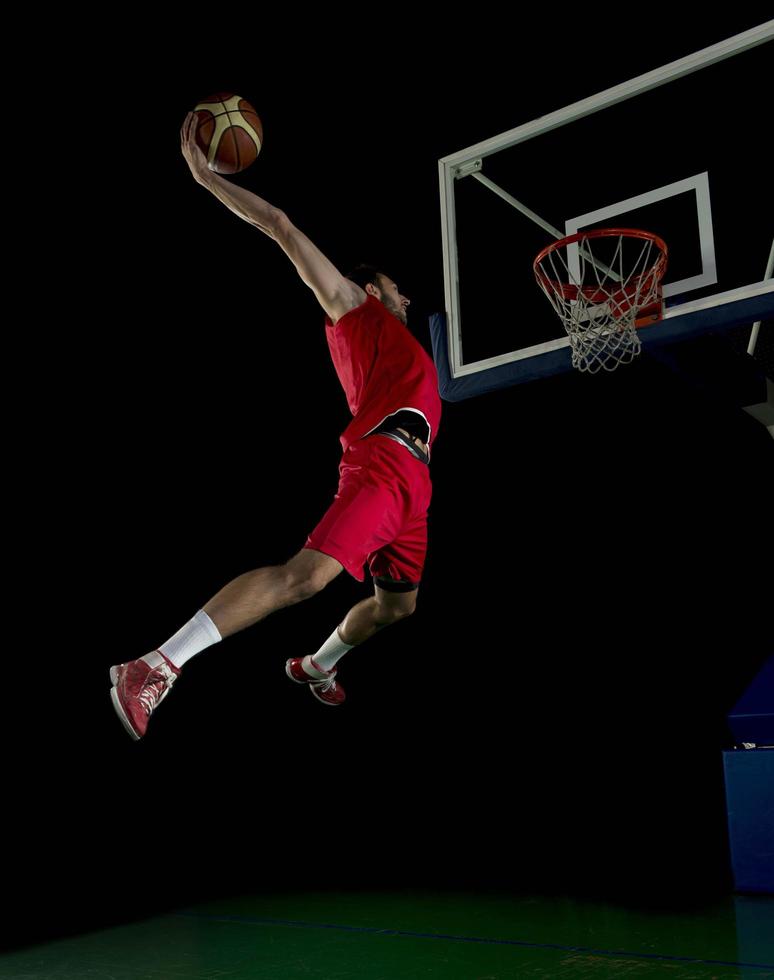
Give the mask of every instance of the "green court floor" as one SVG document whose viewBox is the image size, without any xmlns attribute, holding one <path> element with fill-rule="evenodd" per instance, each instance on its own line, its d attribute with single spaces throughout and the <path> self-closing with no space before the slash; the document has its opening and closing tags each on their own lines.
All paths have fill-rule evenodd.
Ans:
<svg viewBox="0 0 774 980">
<path fill-rule="evenodd" d="M 643 911 L 620 905 L 567 897 L 486 895 L 460 892 L 315 892 L 223 899 L 169 912 L 151 919 L 23 949 L 0 957 L 0 979 L 7 980 L 110 978 L 114 980 L 289 980 L 317 978 L 324 980 L 407 980 L 431 978 L 446 980 L 507 980 L 518 978 L 686 978 L 774 977 L 774 897 L 730 896 L 687 911 Z"/>
</svg>

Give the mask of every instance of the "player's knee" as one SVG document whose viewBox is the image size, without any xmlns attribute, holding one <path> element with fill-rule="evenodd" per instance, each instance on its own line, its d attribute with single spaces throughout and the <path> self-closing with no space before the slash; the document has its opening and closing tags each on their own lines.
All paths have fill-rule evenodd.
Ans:
<svg viewBox="0 0 774 980">
<path fill-rule="evenodd" d="M 414 613 L 416 609 L 416 593 L 401 594 L 399 599 L 395 597 L 391 597 L 385 601 L 377 602 L 380 622 L 387 623 L 393 623 L 406 618 Z"/>
<path fill-rule="evenodd" d="M 285 587 L 293 601 L 301 601 L 313 597 L 325 588 L 340 568 L 332 559 L 323 560 L 309 551 L 302 551 L 283 566 L 285 577 Z"/>
<path fill-rule="evenodd" d="M 293 601 L 301 601 L 313 597 L 325 588 L 327 582 L 321 575 L 310 569 L 291 569 L 287 569 L 286 588 Z"/>
</svg>

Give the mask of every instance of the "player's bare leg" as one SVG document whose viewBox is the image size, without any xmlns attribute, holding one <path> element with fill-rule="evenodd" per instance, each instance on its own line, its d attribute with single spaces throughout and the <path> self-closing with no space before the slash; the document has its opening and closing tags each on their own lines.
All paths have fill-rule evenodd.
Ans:
<svg viewBox="0 0 774 980">
<path fill-rule="evenodd" d="M 111 698 L 115 709 L 127 732 L 135 741 L 145 735 L 151 714 L 167 694 L 187 661 L 193 656 L 224 638 L 257 622 L 276 610 L 302 601 L 320 591 L 343 570 L 343 566 L 331 557 L 310 549 L 304 549 L 284 565 L 260 568 L 244 574 L 228 583 L 199 612 L 162 646 L 137 660 L 113 666 L 110 670 Z"/>
<path fill-rule="evenodd" d="M 375 595 L 357 604 L 351 609 L 338 629 L 339 635 L 344 643 L 353 646 L 363 642 L 379 630 L 409 616 L 415 611 L 417 599 L 417 590 L 403 593 L 395 593 L 383 590 L 375 585 Z"/>
<path fill-rule="evenodd" d="M 351 609 L 342 623 L 314 655 L 289 659 L 286 664 L 286 672 L 293 681 L 308 684 L 314 696 L 323 703 L 330 705 L 338 705 L 344 702 L 346 695 L 336 679 L 338 661 L 354 646 L 363 642 L 379 630 L 411 615 L 416 607 L 417 590 L 404 593 L 387 592 L 375 585 L 375 595 L 359 603 Z"/>
<path fill-rule="evenodd" d="M 316 594 L 324 588 L 343 570 L 343 566 L 334 558 L 312 549 L 303 549 L 284 565 L 263 567 L 243 574 L 230 582 L 202 607 L 217 628 L 223 639 L 258 622 L 276 610 L 298 603 Z"/>
</svg>

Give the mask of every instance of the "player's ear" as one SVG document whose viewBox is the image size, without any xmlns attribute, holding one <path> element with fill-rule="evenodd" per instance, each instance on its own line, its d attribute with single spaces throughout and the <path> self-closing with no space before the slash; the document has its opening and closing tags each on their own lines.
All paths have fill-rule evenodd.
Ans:
<svg viewBox="0 0 774 980">
<path fill-rule="evenodd" d="M 374 296 L 378 298 L 380 291 L 375 285 L 371 283 L 367 283 L 365 286 L 365 290 L 369 295 Z"/>
</svg>

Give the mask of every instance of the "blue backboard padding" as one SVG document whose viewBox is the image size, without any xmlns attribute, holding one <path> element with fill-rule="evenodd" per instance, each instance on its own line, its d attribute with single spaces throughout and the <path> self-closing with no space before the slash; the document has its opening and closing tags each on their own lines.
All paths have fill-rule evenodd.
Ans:
<svg viewBox="0 0 774 980">
<path fill-rule="evenodd" d="M 756 676 L 728 715 L 728 722 L 736 743 L 747 742 L 759 745 L 774 745 L 774 654 L 764 664 Z"/>
<path fill-rule="evenodd" d="M 649 343 L 663 343 L 689 339 L 709 331 L 724 329 L 774 317 L 774 290 L 760 295 L 713 307 L 671 317 L 640 331 L 640 336 L 644 347 Z"/>
<path fill-rule="evenodd" d="M 571 370 L 571 356 L 569 347 L 520 362 L 511 363 L 455 379 L 450 375 L 446 318 L 444 313 L 437 313 L 430 316 L 430 329 L 433 354 L 439 381 L 439 391 L 443 399 L 449 401 L 459 401 L 520 383 Z"/>
<path fill-rule="evenodd" d="M 729 750 L 723 752 L 731 859 L 736 890 L 774 894 L 774 749 Z"/>
<path fill-rule="evenodd" d="M 429 323 L 433 353 L 439 380 L 439 389 L 442 399 L 449 401 L 459 401 L 503 388 L 572 370 L 570 348 L 566 347 L 457 378 L 451 378 L 448 345 L 446 316 L 442 312 L 431 315 Z M 774 317 L 774 290 L 761 295 L 711 308 L 674 316 L 641 330 L 640 335 L 644 349 L 695 337 L 711 331 L 724 329 Z"/>
</svg>

